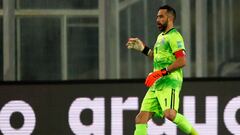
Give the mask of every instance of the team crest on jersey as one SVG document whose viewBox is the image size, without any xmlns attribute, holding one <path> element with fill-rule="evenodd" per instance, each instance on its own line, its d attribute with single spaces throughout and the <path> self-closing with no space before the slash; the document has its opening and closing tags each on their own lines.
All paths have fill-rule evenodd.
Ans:
<svg viewBox="0 0 240 135">
<path fill-rule="evenodd" d="M 183 46 L 182 41 L 177 41 L 177 44 L 178 48 L 182 48 Z"/>
<path fill-rule="evenodd" d="M 164 45 L 165 41 L 164 36 L 161 40 L 161 44 Z"/>
</svg>

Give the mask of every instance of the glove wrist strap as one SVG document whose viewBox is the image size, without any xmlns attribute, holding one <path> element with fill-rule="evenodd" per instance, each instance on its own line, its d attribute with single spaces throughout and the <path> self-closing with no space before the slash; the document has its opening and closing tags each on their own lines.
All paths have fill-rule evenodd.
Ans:
<svg viewBox="0 0 240 135">
<path fill-rule="evenodd" d="M 148 56 L 151 50 L 149 47 L 145 46 L 142 52 L 144 54 L 147 56 Z"/>
<path fill-rule="evenodd" d="M 163 76 L 164 76 L 169 74 L 169 70 L 168 72 L 167 68 L 165 68 L 161 70 Z"/>
</svg>

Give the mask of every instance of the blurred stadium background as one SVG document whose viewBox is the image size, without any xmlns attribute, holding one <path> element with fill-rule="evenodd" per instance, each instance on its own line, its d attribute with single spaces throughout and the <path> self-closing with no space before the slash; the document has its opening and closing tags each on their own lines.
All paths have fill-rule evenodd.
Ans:
<svg viewBox="0 0 240 135">
<path fill-rule="evenodd" d="M 146 89 L 143 84 L 144 79 L 152 68 L 152 63 L 144 55 L 126 48 L 125 45 L 129 37 L 140 37 L 148 46 L 153 47 L 157 36 L 159 32 L 155 24 L 158 7 L 167 3 L 176 9 L 177 15 L 175 26 L 183 35 L 187 52 L 188 63 L 184 69 L 186 85 L 184 85 L 181 106 L 192 109 L 192 114 L 186 113 L 190 118 L 192 122 L 203 123 L 197 126 L 201 133 L 207 135 L 240 135 L 240 86 L 239 82 L 240 74 L 240 24 L 239 0 L 0 0 L 0 48 L 0 134 L 8 133 L 17 134 L 51 135 L 86 134 L 94 134 L 131 135 L 134 129 L 134 119 Z M 94 109 L 90 107 L 81 113 L 81 108 L 75 108 L 81 117 L 76 118 L 75 124 L 84 126 L 80 129 L 71 125 L 69 112 L 69 108 L 75 100 L 82 98 L 87 102 L 86 98 L 100 106 L 104 104 L 105 113 L 98 115 L 106 119 L 97 119 L 105 125 L 94 124 Z M 166 134 L 173 135 L 178 134 L 171 125 L 160 128 L 150 129 L 151 134 L 162 135 Z M 25 105 L 26 110 L 10 111 L 9 119 L 4 119 L 9 105 L 17 106 Z M 123 117 L 122 126 L 114 126 L 115 118 Z M 120 109 L 115 113 L 111 103 L 120 104 Z M 31 120 L 27 121 L 28 114 L 36 114 L 31 116 Z M 196 112 L 190 107 L 196 105 Z M 29 107 L 33 109 L 33 113 L 28 112 Z M 28 126 L 33 128 L 23 128 L 24 124 Z M 121 109 L 127 110 L 122 114 Z M 163 132 L 158 133 L 159 129 Z"/>
<path fill-rule="evenodd" d="M 177 28 L 183 35 L 185 39 L 188 56 L 188 64 L 185 70 L 185 77 L 193 78 L 206 77 L 239 77 L 239 53 L 240 49 L 239 44 L 239 36 L 240 22 L 238 8 L 240 2 L 236 0 L 177 0 L 153 0 L 149 1 L 143 0 L 44 0 L 39 1 L 35 0 L 1 0 L 0 11 L 0 23 L 3 27 L 0 28 L 0 54 L 1 63 L 0 67 L 3 72 L 0 73 L 1 80 L 70 80 L 93 79 L 121 79 L 144 78 L 151 70 L 151 63 L 143 55 L 126 49 L 125 46 L 128 37 L 138 37 L 145 41 L 152 48 L 159 32 L 155 24 L 157 10 L 160 5 L 167 4 L 171 5 L 176 8 L 177 14 L 177 20 L 175 24 Z"/>
</svg>

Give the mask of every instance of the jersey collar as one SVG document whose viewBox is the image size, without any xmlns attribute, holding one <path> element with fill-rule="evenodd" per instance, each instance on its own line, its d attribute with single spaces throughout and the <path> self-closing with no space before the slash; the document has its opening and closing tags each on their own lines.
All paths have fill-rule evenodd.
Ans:
<svg viewBox="0 0 240 135">
<path fill-rule="evenodd" d="M 163 31 L 163 35 L 165 35 L 174 29 L 176 29 L 174 27 L 172 28 L 166 32 L 164 33 Z"/>
</svg>

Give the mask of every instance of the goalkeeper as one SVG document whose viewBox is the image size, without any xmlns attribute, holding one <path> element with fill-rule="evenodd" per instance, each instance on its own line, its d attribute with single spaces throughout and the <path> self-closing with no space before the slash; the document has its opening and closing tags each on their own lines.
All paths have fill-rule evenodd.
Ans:
<svg viewBox="0 0 240 135">
<path fill-rule="evenodd" d="M 163 118 L 164 117 L 176 124 L 179 129 L 183 132 L 190 135 L 199 135 L 194 128 L 182 114 L 178 113 L 179 103 L 179 94 L 182 86 L 183 78 L 183 74 L 182 67 L 184 67 L 186 63 L 186 59 L 185 50 L 183 39 L 181 35 L 174 27 L 174 21 L 176 17 L 176 12 L 171 6 L 166 5 L 159 8 L 156 21 L 158 27 L 161 32 L 158 37 L 153 50 L 144 45 L 140 39 L 136 38 L 130 38 L 126 45 L 130 49 L 134 49 L 143 53 L 152 59 L 153 59 L 153 72 L 148 75 L 145 81 L 146 86 L 150 87 L 145 96 L 142 102 L 141 109 L 135 120 L 136 126 L 135 130 L 134 135 L 147 135 L 147 122 L 154 116 Z"/>
</svg>

